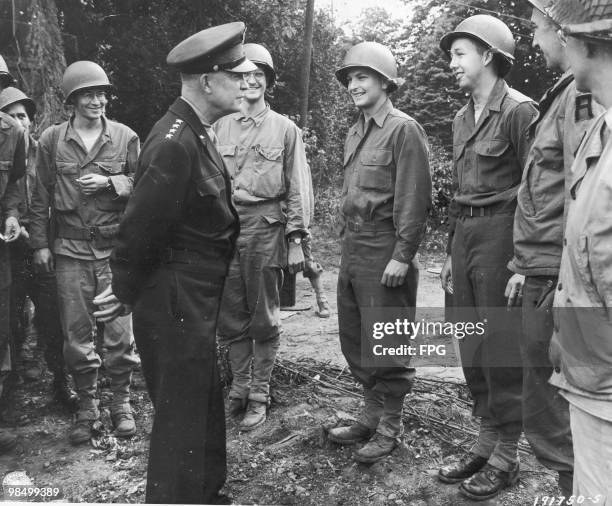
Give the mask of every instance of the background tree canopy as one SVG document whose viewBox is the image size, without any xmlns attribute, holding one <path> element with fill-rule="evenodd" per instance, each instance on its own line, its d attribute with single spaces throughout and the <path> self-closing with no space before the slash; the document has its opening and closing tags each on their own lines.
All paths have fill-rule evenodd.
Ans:
<svg viewBox="0 0 612 506">
<path fill-rule="evenodd" d="M 40 102 L 56 104 L 53 108 L 43 106 L 42 127 L 60 119 L 58 90 L 49 84 L 61 79 L 61 66 L 80 59 L 94 60 L 106 69 L 116 89 L 108 111 L 109 116 L 130 126 L 144 139 L 152 126 L 179 93 L 179 75 L 164 64 L 168 51 L 186 36 L 211 25 L 240 20 L 247 24 L 246 41 L 263 43 L 272 53 L 280 80 L 269 99 L 274 109 L 295 119 L 299 109 L 300 70 L 302 64 L 305 0 L 32 0 L 0 0 L 3 55 L 8 56 L 9 66 L 24 66 L 24 54 L 32 54 L 29 63 L 30 73 L 18 71 L 21 87 Z M 364 40 L 375 40 L 389 46 L 397 57 L 405 82 L 392 97 L 395 106 L 417 119 L 427 131 L 431 142 L 435 209 L 432 225 L 443 223 L 450 187 L 451 122 L 454 114 L 466 101 L 466 96 L 457 89 L 446 59 L 438 44 L 442 35 L 451 30 L 465 17 L 479 13 L 496 14 L 509 25 L 517 40 L 516 65 L 507 78 L 509 84 L 537 100 L 556 77 L 546 71 L 544 61 L 531 46 L 530 6 L 526 0 L 404 0 L 412 13 L 411 19 L 400 19 L 381 8 L 369 8 L 354 22 L 343 29 L 335 25 L 328 12 L 317 10 L 314 23 L 313 58 L 311 67 L 308 127 L 304 133 L 315 185 L 318 218 L 326 221 L 336 214 L 338 186 L 341 179 L 343 140 L 348 127 L 355 117 L 355 111 L 346 92 L 333 76 L 348 46 Z M 47 73 L 46 78 L 30 76 Z M 61 30 L 63 45 L 57 37 Z M 53 66 L 47 65 L 53 54 Z M 15 31 L 13 25 L 24 29 Z"/>
</svg>

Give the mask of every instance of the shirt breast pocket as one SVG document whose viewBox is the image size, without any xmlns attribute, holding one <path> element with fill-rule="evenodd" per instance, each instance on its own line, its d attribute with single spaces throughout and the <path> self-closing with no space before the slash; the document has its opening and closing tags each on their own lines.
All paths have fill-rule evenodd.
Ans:
<svg viewBox="0 0 612 506">
<path fill-rule="evenodd" d="M 77 163 L 56 161 L 56 185 L 54 195 L 54 199 L 55 209 L 59 211 L 71 211 L 77 208 L 80 195 L 80 189 L 76 181 L 79 177 L 79 169 Z"/>
<path fill-rule="evenodd" d="M 221 173 L 199 180 L 196 184 L 196 200 L 193 210 L 199 222 L 203 224 L 206 231 L 213 231 L 224 230 L 230 226 L 234 221 L 234 217 L 229 206 L 226 194 L 227 191 L 225 179 Z"/>
<path fill-rule="evenodd" d="M 510 141 L 502 139 L 493 139 L 489 140 L 477 141 L 474 145 L 474 150 L 477 156 L 477 160 L 478 182 L 481 189 L 492 189 L 501 190 L 510 187 L 514 181 L 514 175 L 512 169 L 514 164 L 510 162 L 510 157 L 507 156 L 510 149 Z M 504 158 L 507 158 L 504 164 Z"/>
<path fill-rule="evenodd" d="M 254 177 L 251 182 L 250 193 L 254 196 L 264 198 L 275 198 L 281 196 L 285 191 L 285 185 L 283 169 L 283 160 L 284 148 L 280 147 L 271 147 L 255 146 L 254 148 L 256 153 L 254 167 Z"/>
<path fill-rule="evenodd" d="M 363 150 L 360 154 L 360 161 L 358 185 L 361 189 L 383 192 L 391 190 L 393 182 L 391 165 L 393 158 L 392 151 L 388 149 L 376 149 L 374 150 Z"/>
<path fill-rule="evenodd" d="M 222 156 L 225 163 L 226 167 L 231 175 L 234 176 L 236 171 L 236 153 L 237 145 L 220 145 L 216 147 L 221 156 Z"/>
</svg>

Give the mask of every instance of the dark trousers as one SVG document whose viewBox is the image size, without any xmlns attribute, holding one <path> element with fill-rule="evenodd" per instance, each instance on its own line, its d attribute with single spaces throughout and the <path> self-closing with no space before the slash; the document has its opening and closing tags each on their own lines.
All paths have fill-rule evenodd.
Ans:
<svg viewBox="0 0 612 506">
<path fill-rule="evenodd" d="M 32 252 L 22 240 L 10 244 L 12 284 L 11 289 L 11 320 L 10 324 L 15 361 L 25 340 L 26 323 L 23 319 L 26 297 L 30 297 L 35 308 L 35 324 L 39 338 L 39 344 L 43 343 L 45 360 L 50 371 L 55 374 L 64 370 L 63 345 L 63 335 L 58 307 L 57 285 L 55 272 L 43 273 L 34 273 L 32 258 Z"/>
<path fill-rule="evenodd" d="M 216 328 L 224 275 L 206 273 L 201 270 L 184 271 L 164 266 L 156 270 L 143 288 L 133 312 L 134 334 L 140 354 L 147 387 L 155 409 L 155 414 L 150 444 L 146 494 L 146 503 L 215 504 L 219 499 L 218 493 L 226 479 L 226 442 L 223 398 L 216 358 Z"/>
<path fill-rule="evenodd" d="M 557 283 L 557 277 L 535 276 L 527 276 L 523 289 L 523 330 L 521 342 L 521 353 L 524 365 L 523 376 L 523 426 L 525 435 L 539 461 L 549 469 L 571 474 L 573 470 L 573 453 L 568 402 L 559 394 L 558 389 L 548 383 L 553 370 L 548 353 L 553 327 L 552 306 Z"/>
<path fill-rule="evenodd" d="M 3 241 L 0 241 L 0 395 L 3 390 L 3 379 L 6 375 L 2 373 L 1 367 L 7 363 L 9 349 L 10 329 L 10 291 L 11 277 L 8 247 Z"/>
<path fill-rule="evenodd" d="M 415 373 L 413 368 L 408 367 L 408 357 L 404 367 L 364 367 L 361 360 L 362 308 L 373 308 L 396 307 L 413 308 L 413 320 L 418 283 L 418 267 L 411 265 L 403 285 L 393 288 L 384 287 L 380 282 L 386 266 L 390 259 L 396 242 L 395 230 L 374 232 L 354 232 L 346 229 L 343 237 L 341 263 L 337 288 L 339 331 L 341 348 L 353 375 L 364 387 L 394 397 L 405 395 L 410 391 Z"/>
<path fill-rule="evenodd" d="M 463 216 L 458 219 L 452 245 L 452 269 L 454 289 L 454 318 L 459 321 L 487 322 L 485 336 L 466 336 L 460 343 L 460 351 L 466 382 L 474 400 L 473 414 L 487 420 L 487 424 L 495 428 L 502 439 L 509 444 L 510 440 L 517 442 L 521 432 L 522 418 L 522 371 L 519 345 L 522 321 L 520 311 L 506 311 L 507 300 L 504 295 L 506 284 L 511 275 L 506 265 L 513 255 L 513 213 L 492 216 L 472 217 Z"/>
</svg>

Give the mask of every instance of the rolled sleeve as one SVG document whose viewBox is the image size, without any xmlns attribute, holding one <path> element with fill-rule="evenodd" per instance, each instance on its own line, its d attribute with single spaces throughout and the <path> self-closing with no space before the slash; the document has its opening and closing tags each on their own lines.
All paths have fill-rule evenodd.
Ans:
<svg viewBox="0 0 612 506">
<path fill-rule="evenodd" d="M 119 198 L 129 198 L 133 191 L 134 177 L 136 170 L 140 147 L 139 139 L 135 134 L 130 140 L 127 147 L 127 153 L 125 169 L 123 174 L 112 176 L 110 178 L 113 189 Z"/>
<path fill-rule="evenodd" d="M 429 167 L 427 138 L 423 129 L 414 121 L 408 121 L 398 132 L 398 136 L 394 144 L 394 158 L 396 162 L 396 179 L 394 193 L 393 220 L 397 235 L 397 239 L 392 258 L 397 261 L 408 264 L 416 254 L 425 232 L 427 219 L 431 206 L 431 177 Z"/>
<path fill-rule="evenodd" d="M 288 235 L 294 232 L 298 232 L 305 236 L 310 222 L 312 185 L 309 168 L 306 157 L 304 144 L 302 140 L 301 131 L 294 125 L 287 129 L 285 136 L 284 167 L 285 177 L 287 186 L 285 200 L 287 219 L 286 234 Z"/>
</svg>

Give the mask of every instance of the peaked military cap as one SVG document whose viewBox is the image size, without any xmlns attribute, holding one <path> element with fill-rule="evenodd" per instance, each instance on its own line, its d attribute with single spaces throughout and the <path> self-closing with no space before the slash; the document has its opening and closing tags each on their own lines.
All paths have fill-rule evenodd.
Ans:
<svg viewBox="0 0 612 506">
<path fill-rule="evenodd" d="M 247 59 L 243 48 L 244 36 L 246 28 L 243 22 L 232 22 L 203 30 L 189 37 L 181 42 L 171 50 L 167 57 L 167 63 L 181 72 L 188 74 L 198 74 L 223 70 L 240 73 L 256 70 L 257 66 Z"/>
</svg>

